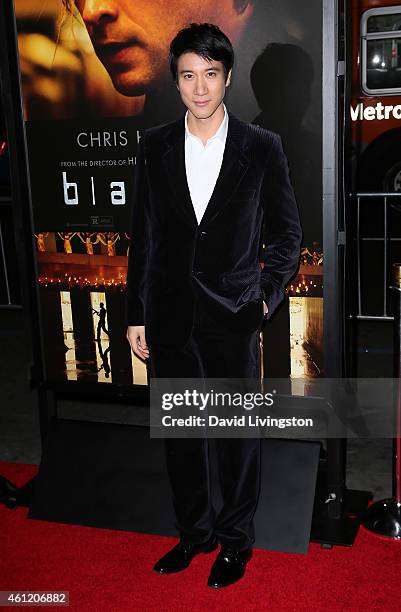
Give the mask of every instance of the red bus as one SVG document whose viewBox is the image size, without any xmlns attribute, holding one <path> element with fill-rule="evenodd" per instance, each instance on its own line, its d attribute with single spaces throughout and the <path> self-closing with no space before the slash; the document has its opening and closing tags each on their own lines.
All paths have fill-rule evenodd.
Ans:
<svg viewBox="0 0 401 612">
<path fill-rule="evenodd" d="M 354 164 L 355 190 L 360 191 L 394 192 L 401 191 L 401 5 L 387 0 L 351 0 L 352 46 L 352 81 L 350 114 Z"/>
</svg>

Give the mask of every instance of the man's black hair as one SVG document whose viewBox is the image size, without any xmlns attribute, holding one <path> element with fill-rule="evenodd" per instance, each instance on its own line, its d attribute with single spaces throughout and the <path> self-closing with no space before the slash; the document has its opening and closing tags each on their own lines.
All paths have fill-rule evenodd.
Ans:
<svg viewBox="0 0 401 612">
<path fill-rule="evenodd" d="M 228 37 L 222 32 L 218 26 L 208 23 L 191 23 L 189 26 L 180 30 L 170 44 L 169 64 L 172 75 L 175 81 L 177 81 L 177 68 L 178 58 L 184 53 L 189 52 L 193 52 L 207 60 L 213 60 L 222 62 L 226 79 L 231 68 L 234 62 L 234 51 L 231 43 Z"/>
</svg>

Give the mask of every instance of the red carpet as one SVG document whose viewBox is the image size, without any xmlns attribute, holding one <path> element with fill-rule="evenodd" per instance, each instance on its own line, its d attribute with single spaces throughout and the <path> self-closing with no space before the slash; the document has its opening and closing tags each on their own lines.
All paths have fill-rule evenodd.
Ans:
<svg viewBox="0 0 401 612">
<path fill-rule="evenodd" d="M 279 610 L 354 611 L 377 610 L 400 611 L 401 585 L 399 574 L 401 566 L 401 544 L 376 537 L 361 528 L 354 547 L 324 550 L 312 543 L 306 556 L 255 550 L 244 580 L 224 590 L 209 590 L 205 585 L 214 554 L 196 558 L 188 569 L 179 575 L 160 576 L 151 571 L 153 563 L 177 541 L 173 538 L 150 536 L 141 534 L 74 526 L 27 519 L 27 509 L 10 510 L 0 504 L 0 590 L 68 590 L 70 594 L 70 610 L 119 612 L 132 611 L 236 610 L 241 611 Z M 0 462 L 0 473 L 19 485 L 27 481 L 37 470 L 36 466 Z"/>
</svg>

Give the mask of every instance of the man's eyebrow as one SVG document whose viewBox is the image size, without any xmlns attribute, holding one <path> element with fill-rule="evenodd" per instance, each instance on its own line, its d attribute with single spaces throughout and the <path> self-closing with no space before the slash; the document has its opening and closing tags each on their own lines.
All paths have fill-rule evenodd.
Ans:
<svg viewBox="0 0 401 612">
<path fill-rule="evenodd" d="M 213 70 L 219 72 L 221 71 L 221 68 L 217 66 L 211 66 L 209 67 L 204 69 L 204 72 L 207 72 Z M 190 69 L 184 69 L 186 68 L 179 70 L 179 74 L 188 73 L 192 73 L 194 72 Z"/>
</svg>

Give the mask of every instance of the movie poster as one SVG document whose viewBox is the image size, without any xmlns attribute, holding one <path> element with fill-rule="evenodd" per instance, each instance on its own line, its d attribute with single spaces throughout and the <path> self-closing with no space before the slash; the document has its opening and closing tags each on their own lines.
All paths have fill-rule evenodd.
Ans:
<svg viewBox="0 0 401 612">
<path fill-rule="evenodd" d="M 301 215 L 303 241 L 300 270 L 287 289 L 286 298 L 263 330 L 264 376 L 288 377 L 323 376 L 323 247 L 322 240 L 321 85 L 322 9 L 319 0 L 303 3 L 293 0 L 134 0 L 15 0 L 24 112 L 28 149 L 41 310 L 47 379 L 144 385 L 148 382 L 146 365 L 132 353 L 126 338 L 125 315 L 125 295 L 128 249 L 135 249 L 135 228 L 130 236 L 130 212 L 137 145 L 142 129 L 176 120 L 186 112 L 171 77 L 167 60 L 169 43 L 178 30 L 192 22 L 214 22 L 231 38 L 236 54 L 232 83 L 224 100 L 228 108 L 241 119 L 278 132 L 282 138 Z"/>
</svg>

